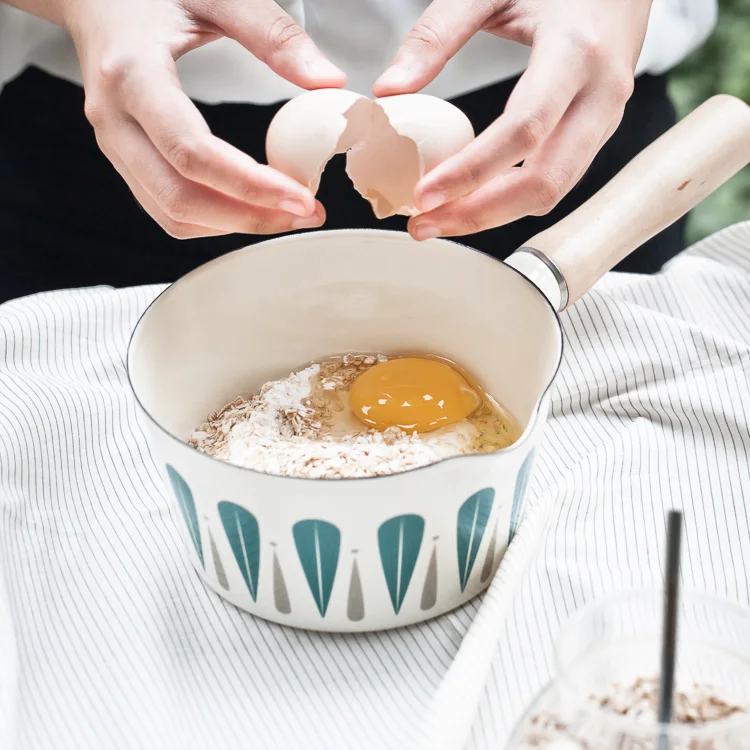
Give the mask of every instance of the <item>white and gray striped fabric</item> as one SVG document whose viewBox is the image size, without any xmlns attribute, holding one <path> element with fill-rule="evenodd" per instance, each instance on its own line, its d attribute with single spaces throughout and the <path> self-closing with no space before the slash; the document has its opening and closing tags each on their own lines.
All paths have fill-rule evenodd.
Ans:
<svg viewBox="0 0 750 750">
<path fill-rule="evenodd" d="M 685 583 L 747 603 L 750 550 L 750 223 L 730 227 L 682 255 L 657 277 L 608 276 L 593 293 L 563 316 L 567 341 L 564 363 L 555 387 L 552 419 L 531 482 L 528 512 L 488 593 L 459 611 L 417 627 L 379 634 L 335 636 L 292 631 L 246 616 L 206 589 L 189 566 L 177 530 L 178 512 L 163 487 L 141 429 L 127 383 L 124 361 L 128 337 L 140 313 L 159 290 L 153 287 L 118 291 L 102 288 L 44 294 L 0 306 L 0 749 L 18 750 L 299 748 L 303 750 L 502 748 L 521 713 L 550 675 L 552 640 L 564 619 L 580 606 L 608 592 L 659 580 L 665 509 L 675 506 L 686 509 Z"/>
</svg>

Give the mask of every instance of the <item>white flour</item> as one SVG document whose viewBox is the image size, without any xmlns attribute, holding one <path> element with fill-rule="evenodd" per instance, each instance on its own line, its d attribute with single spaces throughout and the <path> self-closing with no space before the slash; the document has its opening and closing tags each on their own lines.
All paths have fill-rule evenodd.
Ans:
<svg viewBox="0 0 750 750">
<path fill-rule="evenodd" d="M 348 413 L 348 387 L 358 374 L 379 360 L 374 357 L 349 355 L 336 361 L 312 365 L 281 380 L 269 382 L 250 400 L 239 399 L 215 414 L 192 434 L 191 444 L 203 452 L 234 464 L 267 473 L 297 477 L 332 478 L 364 477 L 394 473 L 433 463 L 445 457 L 473 452 L 478 429 L 467 420 L 424 435 L 408 434 L 397 428 L 391 428 L 383 432 L 367 428 Z"/>
</svg>

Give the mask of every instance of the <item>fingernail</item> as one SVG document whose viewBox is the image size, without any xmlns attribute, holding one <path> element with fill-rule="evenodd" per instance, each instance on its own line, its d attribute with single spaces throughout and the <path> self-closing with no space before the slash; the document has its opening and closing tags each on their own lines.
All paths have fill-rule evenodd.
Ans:
<svg viewBox="0 0 750 750">
<path fill-rule="evenodd" d="M 400 88 L 410 83 L 411 77 L 408 70 L 399 66 L 393 66 L 385 71 L 376 82 L 374 86 L 384 87 Z"/>
<path fill-rule="evenodd" d="M 307 217 L 313 212 L 302 202 L 294 199 L 286 199 L 280 201 L 279 206 L 281 210 L 298 216 Z"/>
<path fill-rule="evenodd" d="M 296 219 L 292 221 L 292 229 L 296 230 L 319 227 L 325 219 L 317 214 L 312 214 L 311 216 L 303 217 Z"/>
<path fill-rule="evenodd" d="M 306 63 L 306 72 L 314 78 L 326 79 L 335 78 L 340 78 L 346 74 L 330 62 L 327 60 L 323 59 L 321 60 L 316 60 Z"/>
<path fill-rule="evenodd" d="M 424 193 L 419 200 L 419 205 L 422 211 L 425 212 L 431 211 L 441 206 L 447 202 L 447 197 L 444 193 L 437 191 L 430 191 Z"/>
<path fill-rule="evenodd" d="M 425 221 L 417 223 L 414 228 L 414 235 L 417 240 L 421 241 L 433 238 L 439 237 L 441 233 L 440 229 L 433 223 Z"/>
</svg>

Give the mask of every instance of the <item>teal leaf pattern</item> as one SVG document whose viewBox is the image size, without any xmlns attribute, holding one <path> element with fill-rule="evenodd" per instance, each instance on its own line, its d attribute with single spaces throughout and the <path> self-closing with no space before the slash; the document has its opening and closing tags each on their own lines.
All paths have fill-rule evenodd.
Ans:
<svg viewBox="0 0 750 750">
<path fill-rule="evenodd" d="M 183 518 L 191 537 L 202 566 L 205 568 L 203 549 L 198 517 L 196 511 L 193 495 L 187 483 L 177 471 L 171 465 L 166 465 L 166 470 L 179 505 Z"/>
<path fill-rule="evenodd" d="M 425 523 L 423 518 L 417 515 L 408 514 L 392 518 L 382 524 L 378 530 L 378 543 L 382 565 L 394 611 L 398 614 L 405 598 L 418 557 L 424 532 Z"/>
<path fill-rule="evenodd" d="M 311 591 L 321 616 L 325 617 L 333 587 L 339 558 L 341 536 L 338 527 L 325 521 L 311 519 L 298 522 L 293 527 L 293 535 L 298 555 Z"/>
<path fill-rule="evenodd" d="M 520 513 L 527 486 L 534 457 L 534 451 L 532 450 L 522 464 L 516 483 L 511 511 L 509 534 L 508 543 L 510 544 L 515 534 L 520 517 Z"/>
<path fill-rule="evenodd" d="M 227 501 L 221 501 L 218 505 L 218 511 L 229 543 L 253 601 L 257 601 L 260 560 L 260 539 L 258 522 L 253 514 L 237 504 Z"/>
<path fill-rule="evenodd" d="M 460 585 L 462 593 L 465 589 L 473 568 L 490 515 L 494 500 L 495 492 L 494 488 L 486 488 L 477 492 L 464 502 L 458 512 L 457 525 L 457 549 Z"/>
</svg>

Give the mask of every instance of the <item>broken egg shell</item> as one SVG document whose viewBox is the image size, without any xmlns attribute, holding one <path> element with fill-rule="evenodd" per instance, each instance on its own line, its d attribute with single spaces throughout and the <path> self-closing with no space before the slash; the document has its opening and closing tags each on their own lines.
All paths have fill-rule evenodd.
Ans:
<svg viewBox="0 0 750 750">
<path fill-rule="evenodd" d="M 451 103 L 432 96 L 421 94 L 406 94 L 374 100 L 369 136 L 348 152 L 346 171 L 359 193 L 369 200 L 377 217 L 384 218 L 396 214 L 410 216 L 420 213 L 414 204 L 414 190 L 420 179 L 430 170 L 468 145 L 474 138 L 473 126 L 465 114 Z"/>
<path fill-rule="evenodd" d="M 338 151 L 339 143 L 347 130 L 348 120 L 345 114 L 360 100 L 365 104 L 364 117 L 352 117 L 352 123 L 359 131 L 369 122 L 371 100 L 357 93 L 340 89 L 319 89 L 304 93 L 290 100 L 276 113 L 269 126 L 266 137 L 266 158 L 271 167 L 291 177 L 308 188 L 315 194 L 319 186 L 320 178 L 327 162 L 335 155 L 351 147 L 355 141 Z"/>
<path fill-rule="evenodd" d="M 456 106 L 440 98 L 423 94 L 409 94 L 378 99 L 374 101 L 385 113 L 392 127 L 401 135 L 414 141 L 418 148 L 423 168 L 425 173 L 461 150 L 474 139 L 473 127 L 467 116 Z"/>
<path fill-rule="evenodd" d="M 414 204 L 414 188 L 425 173 L 466 146 L 475 137 L 471 123 L 461 110 L 445 100 L 423 94 L 408 94 L 371 100 L 353 92 L 337 89 L 323 89 L 305 93 L 291 100 L 281 108 L 269 126 L 266 143 L 268 163 L 316 192 L 325 166 L 334 154 L 348 152 L 346 170 L 356 190 L 370 202 L 377 217 L 382 218 L 396 214 L 409 216 L 419 213 Z"/>
</svg>

